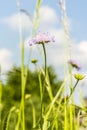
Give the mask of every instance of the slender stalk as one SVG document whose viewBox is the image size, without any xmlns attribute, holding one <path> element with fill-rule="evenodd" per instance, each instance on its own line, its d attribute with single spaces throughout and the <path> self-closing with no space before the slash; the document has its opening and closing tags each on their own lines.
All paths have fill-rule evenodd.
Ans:
<svg viewBox="0 0 87 130">
<path fill-rule="evenodd" d="M 19 130 L 21 117 L 21 111 L 19 111 L 18 114 L 18 119 L 17 124 L 15 128 L 15 130 Z"/>
<path fill-rule="evenodd" d="M 42 100 L 42 83 L 41 78 L 41 74 L 39 73 L 38 75 L 40 88 L 40 92 L 41 102 Z"/>
<path fill-rule="evenodd" d="M 34 28 L 33 29 L 32 34 L 36 34 L 35 33 L 38 28 L 39 24 L 39 11 L 41 4 L 42 0 L 37 0 L 36 3 L 36 7 L 34 20 L 33 24 Z"/>
<path fill-rule="evenodd" d="M 19 34 L 20 38 L 21 52 L 21 100 L 20 113 L 21 120 L 22 130 L 25 130 L 25 121 L 24 108 L 24 101 L 25 87 L 25 83 L 24 70 L 24 45 L 22 31 L 21 17 L 20 12 L 20 0 L 17 0 L 17 4 L 19 16 Z M 19 117 L 18 121 L 19 119 L 20 119 Z M 21 121 L 19 121 L 19 122 L 20 122 Z"/>
<path fill-rule="evenodd" d="M 43 118 L 43 88 L 42 90 L 43 87 L 42 86 L 41 75 L 38 71 L 39 75 L 38 73 L 39 82 L 40 90 L 41 102 L 41 128 L 42 130 Z"/>
<path fill-rule="evenodd" d="M 73 129 L 76 130 L 76 124 L 75 126 L 76 122 L 75 113 L 75 106 L 73 106 Z"/>
<path fill-rule="evenodd" d="M 9 130 L 9 123 L 11 115 L 11 111 L 10 111 L 7 119 L 6 130 Z"/>
<path fill-rule="evenodd" d="M 47 64 L 46 53 L 45 44 L 42 44 L 44 55 L 44 65 L 45 73 L 45 77 L 46 79 L 47 69 Z"/>
<path fill-rule="evenodd" d="M 64 114 L 64 130 L 67 130 L 67 111 L 66 106 L 65 104 L 64 111 L 65 109 Z"/>
<path fill-rule="evenodd" d="M 80 128 L 80 111 L 78 112 L 77 121 L 77 129 L 79 130 Z"/>
<path fill-rule="evenodd" d="M 77 80 L 72 90 L 71 91 L 69 98 L 71 97 L 79 81 L 80 80 Z"/>
<path fill-rule="evenodd" d="M 6 130 L 9 130 L 9 124 L 12 112 L 16 109 L 15 108 L 14 105 L 10 110 L 7 117 L 6 128 Z"/>
<path fill-rule="evenodd" d="M 71 92 L 67 100 L 66 101 L 67 104 L 74 91 L 79 81 L 80 80 L 77 80 L 72 90 L 71 91 Z"/>
<path fill-rule="evenodd" d="M 21 96 L 21 110 L 22 118 L 22 122 L 23 126 L 22 124 L 23 130 L 25 130 L 25 120 L 24 107 L 24 101 L 25 97 L 24 99 L 25 89 L 25 84 L 24 71 L 24 45 L 25 44 L 21 43 L 21 85 L 22 89 L 21 94 L 22 98 Z"/>
<path fill-rule="evenodd" d="M 43 103 L 44 91 L 45 88 L 43 87 L 45 87 L 43 84 L 42 88 L 41 92 L 42 90 L 42 94 L 41 107 L 41 114 L 42 112 L 41 117 L 41 130 L 44 130 L 43 127 L 42 123 L 43 125 Z M 45 84 L 46 77 L 47 69 L 47 63 L 46 59 L 47 61 L 46 57 L 46 53 L 45 44 L 42 44 L 44 55 L 44 65 L 45 73 L 44 84 Z"/>
<path fill-rule="evenodd" d="M 0 129 L 1 127 L 1 117 L 2 105 L 2 87 L 1 74 L 1 65 L 0 67 Z"/>
<path fill-rule="evenodd" d="M 70 109 L 69 107 L 70 111 L 70 130 L 73 130 L 73 125 L 72 121 L 73 117 L 73 109 L 71 103 L 70 105 Z"/>
<path fill-rule="evenodd" d="M 41 70 L 39 70 L 39 69 L 36 63 L 35 62 L 36 71 L 37 69 L 39 83 L 40 91 L 41 104 L 41 115 L 40 113 L 41 117 L 41 130 L 43 129 L 43 89 L 41 77 Z"/>
<path fill-rule="evenodd" d="M 58 89 L 57 93 L 52 101 L 50 105 L 50 107 L 47 113 L 46 114 L 46 118 L 47 116 L 47 119 L 50 114 L 52 110 L 54 104 L 58 98 L 58 97 L 62 91 L 65 85 L 65 81 L 64 81 L 61 86 L 59 90 Z"/>
<path fill-rule="evenodd" d="M 67 112 L 68 114 L 67 107 L 66 102 L 67 102 L 65 97 L 65 101 L 63 102 L 65 102 L 64 107 L 64 130 L 67 130 L 68 126 L 67 127 L 68 123 L 66 122 L 68 122 L 67 119 Z"/>
<path fill-rule="evenodd" d="M 30 102 L 32 107 L 32 111 L 33 123 L 33 128 L 35 128 L 36 124 L 36 114 L 34 105 L 31 99 Z"/>
</svg>

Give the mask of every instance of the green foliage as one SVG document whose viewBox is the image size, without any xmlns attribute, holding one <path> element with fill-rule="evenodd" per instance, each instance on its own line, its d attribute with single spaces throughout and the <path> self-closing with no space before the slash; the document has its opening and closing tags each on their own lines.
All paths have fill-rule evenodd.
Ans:
<svg viewBox="0 0 87 130">
<path fill-rule="evenodd" d="M 16 66 L 14 66 L 7 74 L 7 81 L 5 85 L 3 85 L 3 92 L 2 99 L 3 103 L 2 118 L 3 122 L 5 120 L 6 116 L 11 108 L 12 107 L 14 106 L 19 109 L 20 102 L 21 98 L 21 68 Z M 35 71 L 30 71 L 28 68 L 27 74 L 27 78 L 25 91 L 25 95 L 28 94 L 32 95 L 29 97 L 31 98 L 25 99 L 25 109 L 26 125 L 26 130 L 32 130 L 32 124 L 33 126 L 32 122 L 33 118 L 32 113 L 33 115 L 32 111 L 33 113 L 32 104 L 33 104 L 35 108 L 36 114 L 36 122 L 38 123 L 40 119 L 40 117 L 39 119 L 41 113 L 40 112 L 41 106 L 40 93 L 38 77 L 38 73 Z M 55 72 L 52 66 L 48 67 L 48 69 L 49 77 L 53 93 L 56 94 L 58 90 L 59 89 L 62 82 L 60 81 L 58 81 L 57 76 L 55 73 Z M 12 125 L 8 127 L 14 128 L 12 127 L 14 126 L 15 128 L 16 123 L 15 125 L 16 121 L 15 121 L 17 118 L 17 113 L 12 114 L 12 116 L 10 120 L 11 123 L 8 125 Z M 50 101 L 48 94 L 46 89 L 45 88 L 45 92 L 44 103 L 45 105 L 49 103 Z M 42 83 L 44 79 L 43 76 L 43 75 L 41 76 L 42 78 Z M 10 128 L 8 129 L 10 130 Z"/>
</svg>

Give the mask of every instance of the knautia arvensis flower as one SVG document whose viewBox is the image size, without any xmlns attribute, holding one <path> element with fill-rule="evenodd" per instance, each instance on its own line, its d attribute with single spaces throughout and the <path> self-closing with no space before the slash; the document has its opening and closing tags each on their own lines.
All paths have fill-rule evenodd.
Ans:
<svg viewBox="0 0 87 130">
<path fill-rule="evenodd" d="M 49 33 L 38 33 L 37 35 L 30 40 L 28 41 L 30 42 L 28 42 L 31 47 L 33 44 L 42 44 L 51 42 L 55 42 L 54 36 L 50 36 Z"/>
<path fill-rule="evenodd" d="M 72 67 L 77 69 L 78 70 L 82 69 L 81 68 L 80 64 L 75 60 L 69 60 L 68 62 Z"/>
</svg>

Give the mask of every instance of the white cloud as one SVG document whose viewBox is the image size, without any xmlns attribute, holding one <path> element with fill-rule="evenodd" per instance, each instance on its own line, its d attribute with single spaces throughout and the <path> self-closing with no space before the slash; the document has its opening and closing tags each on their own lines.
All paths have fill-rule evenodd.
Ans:
<svg viewBox="0 0 87 130">
<path fill-rule="evenodd" d="M 23 29 L 25 29 L 29 30 L 30 27 L 31 29 L 32 24 L 30 20 L 29 21 L 29 17 L 24 14 L 19 14 L 21 15 L 17 14 L 13 14 L 12 16 L 9 16 L 5 18 L 1 19 L 1 23 L 2 22 L 6 24 L 12 28 L 13 29 L 19 29 L 19 27 L 20 25 L 18 24 L 21 24 Z"/>
<path fill-rule="evenodd" d="M 42 6 L 40 9 L 40 20 L 41 26 L 44 30 L 44 27 L 46 29 L 54 26 L 58 24 L 58 17 L 56 12 L 53 8 L 46 6 Z M 6 24 L 12 28 L 13 29 L 18 29 L 19 27 L 19 20 L 20 18 L 18 14 L 14 14 L 12 15 L 2 19 L 0 19 L 0 21 Z M 32 26 L 31 18 L 30 20 L 29 18 L 26 14 L 22 13 L 21 14 L 21 21 L 23 29 L 25 29 L 29 30 Z"/>
<path fill-rule="evenodd" d="M 8 50 L 4 48 L 2 49 L 0 49 L 0 59 L 1 71 L 4 72 L 5 72 L 11 68 L 12 64 L 12 58 L 11 60 L 12 56 L 12 53 Z"/>
<path fill-rule="evenodd" d="M 86 51 L 87 45 L 87 41 L 81 40 L 83 41 L 81 41 L 78 43 L 74 43 L 73 46 L 73 55 L 82 65 L 84 69 L 87 69 L 86 65 L 87 67 L 87 61 L 86 63 L 87 59 L 87 49 Z"/>
<path fill-rule="evenodd" d="M 63 29 L 61 27 L 60 29 L 56 28 L 52 28 L 48 30 L 48 31 L 51 35 L 55 37 L 55 40 L 58 45 L 61 44 L 61 45 L 65 43 L 66 41 L 66 37 Z"/>
<path fill-rule="evenodd" d="M 42 6 L 40 10 L 40 14 L 41 26 L 47 28 L 51 27 L 52 26 L 56 26 L 54 25 L 58 24 L 58 17 L 56 12 L 53 8 L 46 6 Z"/>
<path fill-rule="evenodd" d="M 78 48 L 82 53 L 87 54 L 87 41 L 81 41 L 78 46 Z"/>
</svg>

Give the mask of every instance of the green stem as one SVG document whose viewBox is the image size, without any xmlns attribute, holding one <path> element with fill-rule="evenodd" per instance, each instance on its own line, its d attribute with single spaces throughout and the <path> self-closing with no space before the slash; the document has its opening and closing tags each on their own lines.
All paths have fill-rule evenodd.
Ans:
<svg viewBox="0 0 87 130">
<path fill-rule="evenodd" d="M 12 107 L 9 112 L 7 117 L 6 130 L 9 130 L 9 127 L 11 115 L 12 113 L 15 109 L 15 107 Z"/>
<path fill-rule="evenodd" d="M 38 72 L 38 77 L 39 81 L 40 91 L 41 103 L 41 130 L 42 130 L 43 118 L 43 96 L 42 87 L 43 89 L 42 85 L 41 76 L 40 72 Z"/>
<path fill-rule="evenodd" d="M 22 87 L 21 96 L 22 94 L 21 103 L 21 109 L 22 119 L 22 123 L 23 125 L 22 124 L 23 130 L 25 130 L 25 120 L 24 107 L 24 100 L 25 88 L 25 84 L 24 71 L 24 45 L 25 44 L 21 43 L 21 84 L 22 82 L 21 87 Z"/>
<path fill-rule="evenodd" d="M 38 64 L 35 64 L 36 69 L 38 73 L 38 78 L 39 82 L 40 92 L 41 104 L 41 130 L 43 129 L 43 87 L 41 77 L 41 69 L 40 71 L 37 65 Z"/>
<path fill-rule="evenodd" d="M 15 130 L 19 130 L 21 117 L 21 108 L 20 106 L 20 111 L 18 113 L 18 119 L 17 124 L 15 128 Z"/>
<path fill-rule="evenodd" d="M 10 110 L 7 120 L 6 130 L 10 129 L 9 128 L 9 123 L 11 115 L 11 111 Z"/>
<path fill-rule="evenodd" d="M 39 12 L 42 0 L 37 0 L 36 3 L 36 7 L 34 20 L 33 26 L 34 26 L 32 33 L 32 34 L 36 34 L 35 33 L 38 28 L 39 24 L 39 19 L 38 21 L 39 17 Z"/>
<path fill-rule="evenodd" d="M 0 128 L 1 126 L 1 117 L 2 105 L 2 81 L 0 79 Z"/>
<path fill-rule="evenodd" d="M 0 67 L 0 128 L 1 126 L 1 117 L 2 105 L 2 87 L 1 74 L 1 65 Z"/>
<path fill-rule="evenodd" d="M 24 108 L 24 100 L 25 88 L 25 84 L 24 71 L 24 45 L 23 41 L 22 28 L 22 24 L 21 23 L 22 19 L 21 21 L 20 7 L 20 0 L 17 0 L 17 4 L 19 16 L 19 34 L 20 38 L 21 50 L 21 100 L 20 113 L 20 119 L 19 117 L 18 121 L 21 122 L 22 128 L 22 130 L 25 130 L 25 121 Z"/>
<path fill-rule="evenodd" d="M 71 92 L 66 102 L 67 103 L 72 95 L 79 81 L 80 80 L 77 80 L 72 90 L 71 91 Z"/>
<path fill-rule="evenodd" d="M 44 65 L 45 73 L 45 77 L 46 79 L 47 69 L 47 65 L 46 52 L 45 46 L 46 45 L 42 44 L 44 55 Z"/>
<path fill-rule="evenodd" d="M 73 121 L 72 123 L 73 115 L 73 109 L 71 103 L 70 105 L 70 109 L 69 107 L 70 111 L 70 130 L 73 130 Z"/>
<path fill-rule="evenodd" d="M 36 126 L 36 114 L 34 105 L 31 99 L 30 102 L 32 107 L 32 111 L 33 123 L 33 130 Z"/>
<path fill-rule="evenodd" d="M 45 86 L 43 86 L 45 85 L 41 86 L 42 91 L 41 89 L 42 93 L 41 91 L 42 95 L 41 104 L 41 114 L 42 112 L 41 117 L 41 130 L 43 130 L 43 124 L 42 126 L 43 122 L 43 101 L 44 93 L 45 89 L 44 91 L 45 87 L 44 89 Z M 45 46 L 46 45 L 42 44 L 44 55 L 44 66 L 45 72 L 44 85 L 45 83 L 47 71 L 47 63 L 46 59 L 47 61 L 46 56 L 46 51 Z"/>
<path fill-rule="evenodd" d="M 79 81 L 78 79 L 72 90 L 71 91 L 69 98 L 70 98 L 74 91 Z"/>
</svg>

